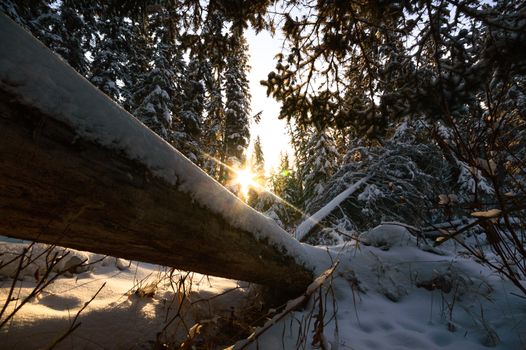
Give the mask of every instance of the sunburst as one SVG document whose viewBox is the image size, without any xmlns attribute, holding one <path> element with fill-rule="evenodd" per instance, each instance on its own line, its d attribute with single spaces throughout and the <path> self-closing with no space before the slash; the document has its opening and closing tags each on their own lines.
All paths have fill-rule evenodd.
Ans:
<svg viewBox="0 0 526 350">
<path fill-rule="evenodd" d="M 205 157 L 223 166 L 236 175 L 233 182 L 235 184 L 239 184 L 241 193 L 246 201 L 250 188 L 254 189 L 258 192 L 264 192 L 295 211 L 302 215 L 306 215 L 303 211 L 292 204 L 274 193 L 268 188 L 262 185 L 256 181 L 257 175 L 250 171 L 250 167 L 235 169 L 214 157 L 204 152 L 201 152 Z M 281 173 L 281 176 L 289 176 L 289 171 L 284 169 Z"/>
<path fill-rule="evenodd" d="M 239 185 L 240 190 L 240 194 L 245 198 L 247 198 L 251 188 L 255 189 L 261 186 L 255 181 L 257 175 L 252 172 L 249 168 L 236 169 L 235 172 L 236 176 L 233 181 L 235 185 Z"/>
</svg>

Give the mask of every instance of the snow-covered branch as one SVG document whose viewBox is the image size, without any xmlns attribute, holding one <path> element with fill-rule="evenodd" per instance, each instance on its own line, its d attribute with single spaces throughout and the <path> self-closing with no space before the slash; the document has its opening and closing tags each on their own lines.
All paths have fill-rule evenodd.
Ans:
<svg viewBox="0 0 526 350">
<path fill-rule="evenodd" d="M 297 228 L 295 232 L 295 236 L 298 241 L 302 240 L 326 217 L 339 205 L 350 196 L 355 192 L 364 184 L 371 179 L 372 175 L 368 175 L 361 179 L 349 187 L 344 191 L 331 200 L 329 203 L 315 213 L 300 224 Z"/>
</svg>

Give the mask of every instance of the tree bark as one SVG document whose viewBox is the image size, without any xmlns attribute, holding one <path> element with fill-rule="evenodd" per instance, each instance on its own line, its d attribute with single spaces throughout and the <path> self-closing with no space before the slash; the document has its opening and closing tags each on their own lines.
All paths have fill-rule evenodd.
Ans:
<svg viewBox="0 0 526 350">
<path fill-rule="evenodd" d="M 268 242 L 259 241 L 251 234 L 232 226 L 221 217 L 202 207 L 187 194 L 151 174 L 146 167 L 100 146 L 82 140 L 66 126 L 28 106 L 19 105 L 12 96 L 0 90 L 0 234 L 126 258 L 165 265 L 196 272 L 253 282 L 285 289 L 300 291 L 312 281 L 312 273 Z"/>
<path fill-rule="evenodd" d="M 8 236 L 48 243 L 130 259 L 170 266 L 180 269 L 267 285 L 294 293 L 300 293 L 312 280 L 312 272 L 295 256 L 277 242 L 270 242 L 228 221 L 225 216 L 213 211 L 196 201 L 189 193 L 153 174 L 145 165 L 117 151 L 82 137 L 73 127 L 38 107 L 38 96 L 29 98 L 19 94 L 20 90 L 0 75 L 0 234 Z M 0 33 L 0 47 L 7 38 Z M 144 137 L 157 137 L 149 132 Z M 9 52 L 0 53 L 0 60 Z M 84 80 L 79 75 L 71 79 Z M 248 205 L 240 210 L 252 210 Z M 97 98 L 108 99 L 100 93 Z"/>
</svg>

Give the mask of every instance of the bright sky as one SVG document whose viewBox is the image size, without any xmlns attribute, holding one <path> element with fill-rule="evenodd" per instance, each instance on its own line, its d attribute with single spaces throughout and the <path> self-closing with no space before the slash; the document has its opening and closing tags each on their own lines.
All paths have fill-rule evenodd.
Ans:
<svg viewBox="0 0 526 350">
<path fill-rule="evenodd" d="M 260 136 L 265 160 L 265 169 L 268 175 L 271 169 L 278 167 L 280 158 L 280 152 L 286 152 L 291 153 L 286 121 L 278 119 L 279 111 L 279 105 L 274 99 L 266 97 L 266 88 L 260 84 L 260 80 L 266 80 L 268 73 L 275 68 L 274 56 L 281 51 L 281 40 L 277 38 L 272 38 L 268 32 L 262 32 L 257 35 L 251 29 L 247 31 L 247 40 L 249 45 L 250 63 L 252 69 L 249 75 L 250 85 L 250 89 L 252 96 L 252 116 L 262 110 L 263 111 L 260 123 L 251 126 L 251 134 L 252 142 L 258 135 Z M 248 155 L 251 156 L 252 152 L 252 143 Z"/>
</svg>

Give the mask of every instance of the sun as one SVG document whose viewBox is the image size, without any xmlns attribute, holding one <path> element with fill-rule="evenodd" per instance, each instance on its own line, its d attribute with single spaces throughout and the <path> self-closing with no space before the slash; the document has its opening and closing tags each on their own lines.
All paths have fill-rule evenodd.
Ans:
<svg viewBox="0 0 526 350">
<path fill-rule="evenodd" d="M 240 189 L 240 194 L 244 197 L 242 198 L 247 198 L 248 196 L 249 189 L 258 187 L 258 185 L 255 181 L 256 175 L 248 168 L 243 168 L 235 171 L 236 176 L 234 180 L 235 184 L 239 185 Z"/>
</svg>

